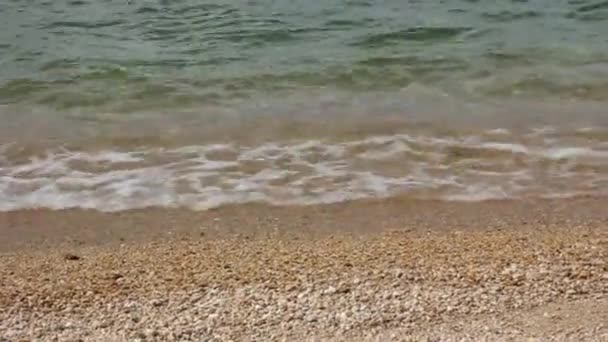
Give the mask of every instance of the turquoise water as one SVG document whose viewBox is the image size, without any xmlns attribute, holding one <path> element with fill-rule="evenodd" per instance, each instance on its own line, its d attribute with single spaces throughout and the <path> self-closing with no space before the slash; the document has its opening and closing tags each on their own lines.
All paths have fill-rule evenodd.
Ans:
<svg viewBox="0 0 608 342">
<path fill-rule="evenodd" d="M 80 207 L 115 210 L 148 205 L 203 207 L 236 202 L 311 203 L 408 193 L 418 196 L 457 199 L 501 198 L 528 195 L 559 196 L 584 193 L 603 193 L 607 188 L 608 153 L 608 2 L 575 0 L 483 1 L 397 1 L 334 0 L 319 2 L 290 0 L 228 1 L 29 0 L 0 2 L 0 196 L 4 197 L 0 209 L 9 210 L 35 206 Z M 166 182 L 155 182 L 154 177 L 165 177 Z"/>
<path fill-rule="evenodd" d="M 198 1 L 39 1 L 5 1 L 0 7 L 2 26 L 0 33 L 0 102 L 6 104 L 35 104 L 60 109 L 82 107 L 89 109 L 101 107 L 122 111 L 150 108 L 215 104 L 237 99 L 271 96 L 275 93 L 304 91 L 321 87 L 350 92 L 360 92 L 401 89 L 414 83 L 464 95 L 521 97 L 556 96 L 580 99 L 607 100 L 608 94 L 608 3 L 600 1 L 539 0 L 490 2 L 472 1 L 355 1 L 337 0 L 314 3 L 303 1 L 217 1 L 202 3 Z"/>
</svg>

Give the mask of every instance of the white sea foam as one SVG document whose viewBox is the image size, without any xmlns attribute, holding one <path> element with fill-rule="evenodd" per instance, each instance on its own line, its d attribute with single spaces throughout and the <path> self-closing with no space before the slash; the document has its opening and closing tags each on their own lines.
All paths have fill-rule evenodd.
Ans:
<svg viewBox="0 0 608 342">
<path fill-rule="evenodd" d="M 547 140 L 543 134 L 555 134 L 555 129 L 545 127 L 513 141 L 506 130 L 495 129 L 493 134 L 442 137 L 408 134 L 372 136 L 350 141 L 320 140 L 268 142 L 255 146 L 228 144 L 196 145 L 173 148 L 143 148 L 132 150 L 91 151 L 59 149 L 15 158 L 16 143 L 0 146 L 0 210 L 7 211 L 28 208 L 86 208 L 107 211 L 114 211 L 155 206 L 166 207 L 184 207 L 201 210 L 232 203 L 262 202 L 280 205 L 328 203 L 364 198 L 393 196 L 401 194 L 448 200 L 469 201 L 510 198 L 521 196 L 561 197 L 576 194 L 608 194 L 608 150 L 602 142 L 592 144 L 583 138 L 579 140 Z M 459 148 L 466 150 L 455 154 L 451 150 Z"/>
<path fill-rule="evenodd" d="M 600 150 L 595 150 L 591 148 L 577 147 L 564 147 L 560 148 L 556 148 L 550 149 L 545 152 L 546 157 L 553 159 L 560 159 L 583 158 L 588 158 L 597 159 L 601 160 L 608 159 L 608 150 L 604 151 Z"/>
<path fill-rule="evenodd" d="M 488 143 L 481 144 L 483 148 L 500 151 L 505 151 L 514 153 L 518 153 L 525 154 L 529 153 L 529 149 L 521 144 L 507 143 L 488 142 Z"/>
</svg>

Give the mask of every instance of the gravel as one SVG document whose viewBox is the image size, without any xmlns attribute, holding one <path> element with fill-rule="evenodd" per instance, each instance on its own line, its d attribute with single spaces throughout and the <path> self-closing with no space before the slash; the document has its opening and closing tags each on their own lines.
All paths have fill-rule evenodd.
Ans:
<svg viewBox="0 0 608 342">
<path fill-rule="evenodd" d="M 394 231 L 372 237 L 334 236 L 306 240 L 272 238 L 249 240 L 241 238 L 207 241 L 202 238 L 99 247 L 84 247 L 72 250 L 24 251 L 0 255 L 0 341 L 259 341 L 400 340 L 409 341 L 524 340 L 543 335 L 543 330 L 522 329 L 523 323 L 513 323 L 513 317 L 533 317 L 548 320 L 561 316 L 561 326 L 579 327 L 569 332 L 546 330 L 554 340 L 591 341 L 608 341 L 608 326 L 588 319 L 581 323 L 580 314 L 566 318 L 549 305 L 562 302 L 567 312 L 598 302 L 595 318 L 608 315 L 608 231 L 601 229 L 530 229 L 518 231 L 420 233 Z"/>
</svg>

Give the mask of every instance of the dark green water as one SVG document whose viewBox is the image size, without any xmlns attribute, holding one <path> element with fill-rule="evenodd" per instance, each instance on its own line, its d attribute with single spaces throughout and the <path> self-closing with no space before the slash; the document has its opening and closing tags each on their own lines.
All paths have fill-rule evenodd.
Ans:
<svg viewBox="0 0 608 342">
<path fill-rule="evenodd" d="M 318 2 L 291 0 L 228 1 L 162 0 L 135 1 L 117 0 L 8 0 L 0 2 L 0 199 L 5 210 L 35 206 L 65 207 L 78 206 L 112 210 L 151 205 L 206 207 L 224 203 L 256 201 L 310 203 L 407 193 L 452 199 L 508 197 L 523 195 L 559 196 L 582 193 L 603 193 L 608 187 L 608 1 L 557 0 L 471 1 L 333 0 Z M 167 177 L 167 182 L 154 182 L 154 177 Z"/>
</svg>

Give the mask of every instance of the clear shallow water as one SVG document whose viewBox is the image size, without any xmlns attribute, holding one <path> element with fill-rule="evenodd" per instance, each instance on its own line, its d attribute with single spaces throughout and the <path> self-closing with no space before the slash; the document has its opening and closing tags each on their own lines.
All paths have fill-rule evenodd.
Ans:
<svg viewBox="0 0 608 342">
<path fill-rule="evenodd" d="M 282 204 L 313 203 L 399 194 L 452 200 L 607 193 L 608 183 L 608 1 L 507 1 L 496 4 L 477 1 L 326 1 L 318 4 L 302 1 L 218 1 L 202 4 L 198 1 L 14 1 L 0 3 L 0 211 L 39 206 L 55 208 L 76 207 L 116 210 L 153 205 L 204 208 L 225 203 L 259 201 Z"/>
</svg>

